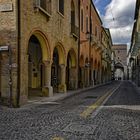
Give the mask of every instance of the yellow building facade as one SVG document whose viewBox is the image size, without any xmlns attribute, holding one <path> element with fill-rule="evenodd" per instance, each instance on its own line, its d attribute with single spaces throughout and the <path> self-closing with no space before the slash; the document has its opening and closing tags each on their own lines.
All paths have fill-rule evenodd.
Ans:
<svg viewBox="0 0 140 140">
<path fill-rule="evenodd" d="M 78 58 L 78 42 L 79 32 L 78 25 L 79 27 L 78 8 L 78 0 L 49 0 L 45 1 L 37 0 L 26 0 L 22 1 L 10 0 L 1 0 L 0 3 L 4 5 L 9 4 L 13 5 L 12 10 L 8 11 L 1 12 L 0 15 L 6 23 L 7 17 L 10 17 L 10 22 L 5 25 L 0 24 L 0 30 L 8 34 L 9 33 L 8 37 L 1 35 L 0 40 L 2 40 L 1 45 L 10 45 L 12 52 L 12 62 L 18 67 L 12 68 L 12 92 L 13 104 L 17 106 L 21 105 L 27 102 L 28 98 L 35 96 L 52 96 L 56 93 L 65 93 L 66 91 L 76 89 L 78 80 L 77 74 L 78 66 L 77 68 Z M 1 97 L 8 97 L 9 91 L 9 85 L 7 84 L 7 80 L 9 75 L 4 73 L 4 70 L 1 70 Z M 5 68 L 4 64 L 8 63 L 3 61 L 0 69 L 6 69 Z M 4 58 L 4 52 L 1 57 Z"/>
</svg>

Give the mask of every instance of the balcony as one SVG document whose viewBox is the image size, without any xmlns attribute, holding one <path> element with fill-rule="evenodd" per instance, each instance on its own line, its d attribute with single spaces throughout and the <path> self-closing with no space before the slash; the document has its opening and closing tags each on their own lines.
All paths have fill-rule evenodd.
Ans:
<svg viewBox="0 0 140 140">
<path fill-rule="evenodd" d="M 45 14 L 49 17 L 51 16 L 51 0 L 34 0 L 34 7 L 39 9 L 39 10 Z"/>
<path fill-rule="evenodd" d="M 74 37 L 79 38 L 79 29 L 76 25 L 72 24 L 71 25 L 71 33 Z"/>
</svg>

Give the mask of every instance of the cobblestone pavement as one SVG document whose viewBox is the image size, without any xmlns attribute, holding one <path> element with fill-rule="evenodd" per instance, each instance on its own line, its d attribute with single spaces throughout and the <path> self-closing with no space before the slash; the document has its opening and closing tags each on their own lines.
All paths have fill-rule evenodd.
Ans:
<svg viewBox="0 0 140 140">
<path fill-rule="evenodd" d="M 38 105 L 31 106 L 27 106 L 23 108 L 17 109 L 4 108 L 0 107 L 0 140 L 140 140 L 140 93 L 136 89 L 130 82 L 125 81 L 123 82 L 116 82 L 87 91 L 60 101 L 56 104 L 57 103 Z M 84 111 L 90 106 L 96 103 L 103 96 L 110 91 L 111 91 L 119 86 L 119 87 L 106 102 L 103 102 L 101 106 L 95 110 L 87 117 L 82 117 L 80 114 Z"/>
</svg>

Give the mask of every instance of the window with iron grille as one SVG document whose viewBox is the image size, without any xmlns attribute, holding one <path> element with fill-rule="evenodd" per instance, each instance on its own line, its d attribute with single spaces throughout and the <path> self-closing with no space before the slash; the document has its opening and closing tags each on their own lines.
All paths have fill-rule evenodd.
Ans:
<svg viewBox="0 0 140 140">
<path fill-rule="evenodd" d="M 44 12 L 50 15 L 51 15 L 51 0 L 35 0 L 35 7 L 37 7 L 42 10 L 44 11 L 42 12 L 46 11 Z"/>
<path fill-rule="evenodd" d="M 59 11 L 63 16 L 64 14 L 64 0 L 57 0 L 59 1 L 58 5 L 59 3 Z"/>
</svg>

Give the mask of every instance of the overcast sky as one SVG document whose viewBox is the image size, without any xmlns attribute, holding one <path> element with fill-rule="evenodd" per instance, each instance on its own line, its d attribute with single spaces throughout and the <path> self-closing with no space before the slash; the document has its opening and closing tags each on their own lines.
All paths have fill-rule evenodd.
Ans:
<svg viewBox="0 0 140 140">
<path fill-rule="evenodd" d="M 131 37 L 134 20 L 134 16 L 135 6 L 136 0 L 93 0 L 94 3 L 98 11 L 103 22 L 103 26 L 109 28 L 111 32 L 112 38 L 114 44 L 123 43 L 131 44 L 130 43 Z"/>
</svg>

